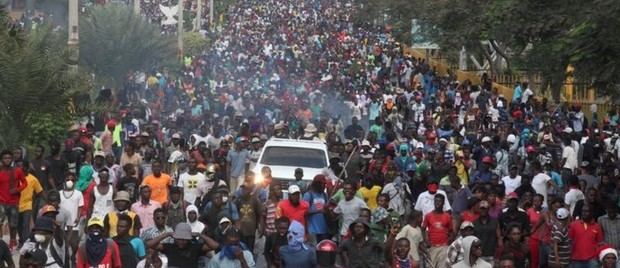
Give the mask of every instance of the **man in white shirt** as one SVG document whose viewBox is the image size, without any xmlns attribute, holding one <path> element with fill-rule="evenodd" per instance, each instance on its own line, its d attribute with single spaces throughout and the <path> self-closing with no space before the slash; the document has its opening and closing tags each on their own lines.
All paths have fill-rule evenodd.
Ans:
<svg viewBox="0 0 620 268">
<path fill-rule="evenodd" d="M 533 91 L 529 88 L 529 84 L 525 82 L 524 82 L 522 87 L 525 88 L 525 89 L 522 94 L 521 104 L 522 103 L 527 103 L 530 97 L 534 95 Z"/>
<path fill-rule="evenodd" d="M 518 173 L 518 168 L 516 165 L 512 165 L 509 171 L 509 175 L 504 177 L 501 179 L 505 187 L 505 194 L 508 195 L 509 193 L 514 192 L 517 188 L 521 186 L 521 177 Z"/>
<path fill-rule="evenodd" d="M 564 147 L 562 153 L 562 167 L 571 171 L 573 173 L 574 169 L 578 167 L 577 158 L 577 154 L 574 149 L 571 145 L 571 141 L 567 139 L 564 143 Z"/>
<path fill-rule="evenodd" d="M 550 176 L 543 172 L 540 163 L 536 161 L 532 163 L 532 174 L 536 174 L 533 178 L 531 184 L 537 194 L 543 195 L 544 199 L 542 206 L 544 208 L 548 208 L 548 200 L 547 195 L 549 186 L 555 187 L 555 183 L 553 181 Z"/>
<path fill-rule="evenodd" d="M 187 172 L 181 174 L 178 182 L 178 186 L 183 188 L 183 195 L 185 201 L 191 204 L 196 204 L 196 199 L 201 197 L 204 193 L 204 190 L 206 179 L 205 175 L 197 171 L 197 163 L 195 159 L 191 158 L 188 161 L 188 166 L 189 168 Z"/>
<path fill-rule="evenodd" d="M 435 181 L 429 181 L 427 184 L 427 191 L 421 193 L 418 197 L 416 201 L 414 209 L 423 213 L 423 217 L 434 210 L 434 198 L 437 193 L 445 196 L 445 201 L 443 207 L 443 211 L 451 211 L 451 206 L 448 201 L 445 191 L 439 189 L 439 183 Z"/>
<path fill-rule="evenodd" d="M 580 190 L 579 185 L 579 180 L 577 176 L 573 175 L 568 178 L 568 182 L 569 190 L 566 194 L 564 198 L 564 202 L 570 209 L 570 215 L 573 215 L 573 212 L 576 204 L 579 200 L 583 200 L 586 198 L 585 197 L 584 193 Z"/>
</svg>

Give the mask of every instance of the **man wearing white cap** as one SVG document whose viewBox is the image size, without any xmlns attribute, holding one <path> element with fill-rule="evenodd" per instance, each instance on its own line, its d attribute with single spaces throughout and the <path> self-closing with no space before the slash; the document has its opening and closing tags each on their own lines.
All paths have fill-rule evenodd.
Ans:
<svg viewBox="0 0 620 268">
<path fill-rule="evenodd" d="M 280 201 L 277 206 L 276 213 L 277 218 L 284 217 L 288 218 L 292 221 L 294 220 L 306 225 L 305 215 L 309 208 L 309 204 L 305 200 L 301 199 L 301 191 L 298 185 L 290 185 L 288 189 L 288 199 Z"/>
</svg>

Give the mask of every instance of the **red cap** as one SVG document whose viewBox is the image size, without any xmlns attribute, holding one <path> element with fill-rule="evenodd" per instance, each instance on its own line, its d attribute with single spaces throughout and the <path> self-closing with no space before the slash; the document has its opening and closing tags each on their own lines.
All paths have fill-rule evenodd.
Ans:
<svg viewBox="0 0 620 268">
<path fill-rule="evenodd" d="M 482 160 L 483 163 L 492 164 L 494 161 L 492 157 L 488 156 L 484 156 Z"/>
<path fill-rule="evenodd" d="M 530 145 L 526 147 L 526 149 L 527 153 L 531 153 L 536 152 L 536 148 L 534 146 Z"/>
<path fill-rule="evenodd" d="M 333 252 L 337 251 L 338 247 L 337 247 L 336 243 L 330 240 L 326 239 L 318 243 L 316 247 L 317 251 L 329 252 Z"/>
<path fill-rule="evenodd" d="M 327 181 L 325 175 L 319 174 L 317 175 L 313 178 L 313 181 L 317 182 L 326 183 Z"/>
<path fill-rule="evenodd" d="M 518 199 L 518 194 L 516 192 L 512 192 L 510 193 L 506 196 L 507 200 L 514 199 Z"/>
</svg>

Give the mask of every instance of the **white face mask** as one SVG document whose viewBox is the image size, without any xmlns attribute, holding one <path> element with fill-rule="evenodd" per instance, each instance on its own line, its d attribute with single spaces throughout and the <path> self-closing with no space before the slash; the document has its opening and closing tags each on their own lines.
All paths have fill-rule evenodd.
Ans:
<svg viewBox="0 0 620 268">
<path fill-rule="evenodd" d="M 222 200 L 224 203 L 228 201 L 228 196 L 224 196 L 223 195 Z"/>
<path fill-rule="evenodd" d="M 46 240 L 46 236 L 41 234 L 34 234 L 34 240 L 38 243 L 44 243 Z"/>
<path fill-rule="evenodd" d="M 67 189 L 72 189 L 74 184 L 74 182 L 72 181 L 67 181 L 65 184 Z"/>
</svg>

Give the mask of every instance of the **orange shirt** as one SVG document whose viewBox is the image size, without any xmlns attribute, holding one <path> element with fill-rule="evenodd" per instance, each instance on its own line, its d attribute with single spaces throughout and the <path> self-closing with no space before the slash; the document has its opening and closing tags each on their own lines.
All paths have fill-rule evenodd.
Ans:
<svg viewBox="0 0 620 268">
<path fill-rule="evenodd" d="M 171 177 L 167 174 L 161 173 L 160 177 L 156 177 L 152 174 L 144 178 L 142 185 L 148 185 L 151 189 L 151 199 L 156 201 L 162 204 L 168 201 L 168 192 L 169 188 L 172 184 Z"/>
</svg>

